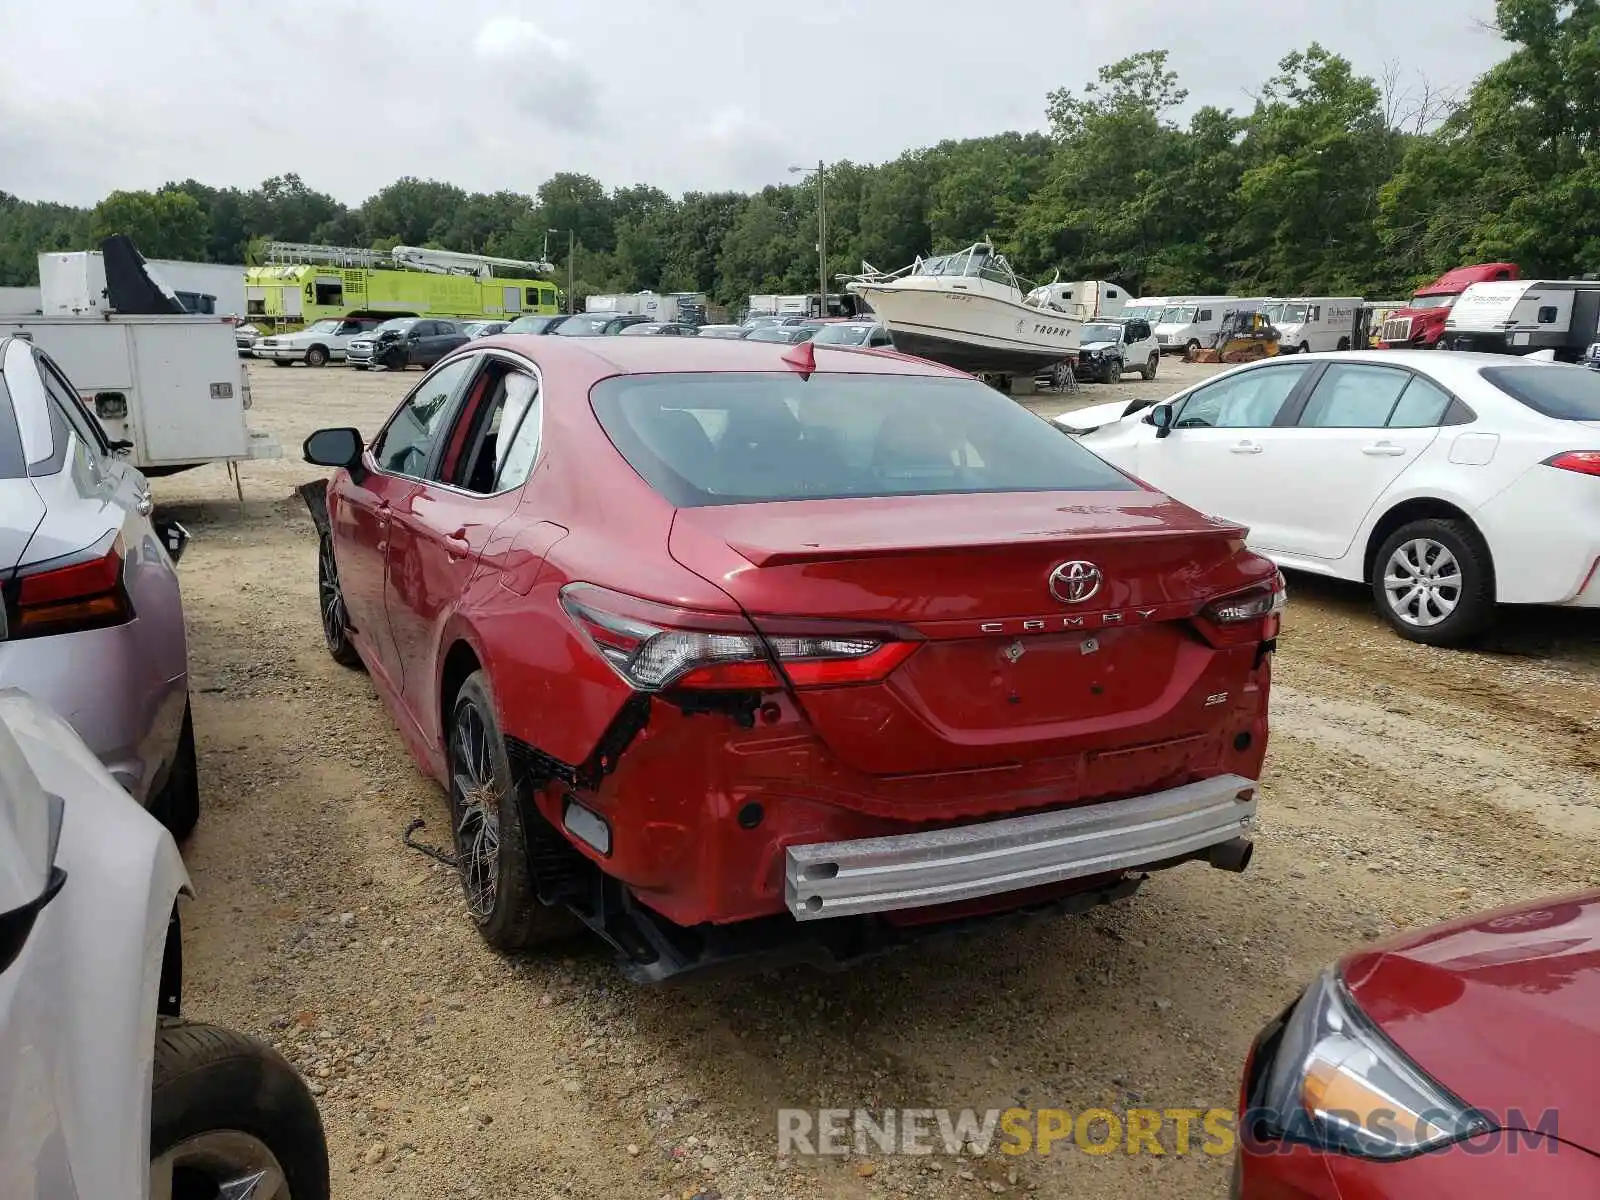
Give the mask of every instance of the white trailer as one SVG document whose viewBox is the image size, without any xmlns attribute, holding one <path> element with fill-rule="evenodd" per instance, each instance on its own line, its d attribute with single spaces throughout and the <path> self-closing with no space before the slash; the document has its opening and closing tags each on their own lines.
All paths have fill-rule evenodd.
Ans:
<svg viewBox="0 0 1600 1200">
<path fill-rule="evenodd" d="M 250 430 L 245 419 L 250 403 L 248 376 L 237 355 L 232 324 L 220 316 L 106 314 L 88 317 L 0 315 L 0 337 L 18 335 L 31 339 L 60 365 L 113 444 L 119 444 L 135 466 L 148 475 L 159 475 L 218 461 L 232 465 L 245 460 L 282 457 L 276 438 Z"/>
<path fill-rule="evenodd" d="M 1600 336 L 1600 280 L 1520 280 L 1471 284 L 1459 295 L 1446 320 L 1439 348 L 1520 355 L 1548 351 L 1557 359 L 1575 363 Z"/>
<path fill-rule="evenodd" d="M 44 252 L 38 256 L 42 313 L 46 315 L 84 315 L 111 311 L 107 290 L 104 256 L 100 251 Z M 187 310 L 223 316 L 243 316 L 247 310 L 243 266 L 163 260 L 145 260 L 145 269 L 155 280 L 180 298 Z M 200 297 L 210 297 L 209 302 L 200 302 Z"/>
<path fill-rule="evenodd" d="M 1027 302 L 1067 313 L 1081 320 L 1114 319 L 1122 316 L 1126 307 L 1132 302 L 1126 289 L 1109 281 L 1087 280 L 1072 282 L 1057 281 L 1035 289 L 1028 294 Z"/>
<path fill-rule="evenodd" d="M 1283 351 L 1304 353 L 1348 350 L 1352 348 L 1352 339 L 1356 316 L 1366 303 L 1361 297 L 1291 297 L 1287 298 L 1268 298 L 1262 306 L 1263 313 L 1279 332 Z"/>
<path fill-rule="evenodd" d="M 42 312 L 42 296 L 41 289 L 37 287 L 0 287 L 0 314 L 36 314 Z"/>
<path fill-rule="evenodd" d="M 618 315 L 645 315 L 658 322 L 676 322 L 680 315 L 680 297 L 674 294 L 658 294 L 650 291 L 627 294 L 599 294 L 586 297 L 585 311 Z"/>
</svg>

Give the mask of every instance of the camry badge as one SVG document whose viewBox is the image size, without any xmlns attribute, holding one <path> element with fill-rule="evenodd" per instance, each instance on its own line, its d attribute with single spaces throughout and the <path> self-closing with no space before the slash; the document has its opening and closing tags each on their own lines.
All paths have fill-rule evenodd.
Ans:
<svg viewBox="0 0 1600 1200">
<path fill-rule="evenodd" d="M 1075 560 L 1058 565 L 1050 574 L 1048 582 L 1050 592 L 1059 602 L 1071 604 L 1083 603 L 1097 594 L 1104 580 L 1100 569 L 1093 563 L 1081 560 Z"/>
</svg>

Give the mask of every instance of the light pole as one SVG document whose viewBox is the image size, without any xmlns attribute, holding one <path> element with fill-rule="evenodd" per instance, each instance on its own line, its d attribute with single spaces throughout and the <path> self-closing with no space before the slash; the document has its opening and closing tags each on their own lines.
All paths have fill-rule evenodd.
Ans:
<svg viewBox="0 0 1600 1200">
<path fill-rule="evenodd" d="M 816 177 L 818 196 L 818 236 L 817 247 L 819 258 L 819 318 L 828 316 L 827 300 L 828 292 L 826 246 L 825 175 L 825 163 L 820 160 L 815 168 L 793 165 L 788 168 L 790 173 L 809 174 L 814 173 Z"/>
<path fill-rule="evenodd" d="M 568 263 L 567 311 L 569 315 L 575 313 L 574 300 L 574 259 L 575 237 L 574 230 L 569 228 L 567 232 L 569 240 Z M 561 234 L 560 229 L 546 229 L 546 247 L 548 244 L 548 234 Z"/>
</svg>

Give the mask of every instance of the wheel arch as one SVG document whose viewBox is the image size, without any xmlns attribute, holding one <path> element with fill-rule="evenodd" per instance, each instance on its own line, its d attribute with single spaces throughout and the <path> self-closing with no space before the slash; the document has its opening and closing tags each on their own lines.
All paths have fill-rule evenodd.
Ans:
<svg viewBox="0 0 1600 1200">
<path fill-rule="evenodd" d="M 437 694 L 438 704 L 437 712 L 441 746 L 448 735 L 450 710 L 462 686 L 471 675 L 483 668 L 483 659 L 474 643 L 463 634 L 457 633 L 441 661 Z"/>
<path fill-rule="evenodd" d="M 1413 521 L 1429 519 L 1459 521 L 1468 524 L 1483 542 L 1488 554 L 1491 576 L 1493 571 L 1493 556 L 1482 530 L 1466 511 L 1452 502 L 1431 496 L 1418 496 L 1401 501 L 1386 511 L 1372 525 L 1363 554 L 1361 581 L 1370 583 L 1377 553 L 1389 536 L 1397 529 Z"/>
</svg>

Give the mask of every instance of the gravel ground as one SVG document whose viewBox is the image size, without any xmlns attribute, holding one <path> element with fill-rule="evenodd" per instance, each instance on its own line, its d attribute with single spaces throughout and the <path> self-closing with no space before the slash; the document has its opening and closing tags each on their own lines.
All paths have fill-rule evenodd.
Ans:
<svg viewBox="0 0 1600 1200">
<path fill-rule="evenodd" d="M 290 458 L 245 467 L 242 509 L 218 467 L 155 481 L 157 499 L 195 534 L 183 566 L 205 811 L 186 857 L 200 897 L 186 915 L 187 1008 L 273 1041 L 309 1076 L 322 1102 L 339 1196 L 565 1198 L 978 1196 L 1033 1193 L 1091 1198 L 1224 1196 L 1228 1164 L 1202 1156 L 1057 1153 L 1048 1158 L 792 1160 L 775 1155 L 778 1107 L 1206 1107 L 1233 1103 L 1240 1064 L 1254 1032 L 1326 962 L 1353 944 L 1471 910 L 1600 882 L 1600 642 L 1591 613 L 1512 612 L 1492 645 L 1475 652 L 1432 651 L 1397 640 L 1371 613 L 1362 589 L 1296 577 L 1277 666 L 1274 721 L 1255 864 L 1241 877 L 1191 865 L 1153 878 L 1136 898 L 1091 914 L 917 949 L 837 977 L 801 971 L 649 991 L 625 984 L 598 946 L 582 939 L 550 955 L 505 961 L 486 949 L 468 925 L 453 874 L 400 844 L 406 822 L 422 815 L 434 840 L 447 836 L 443 796 L 416 771 L 367 680 L 326 658 L 316 615 L 314 530 L 290 488 L 317 475 L 297 458 L 301 439 L 318 425 L 354 424 L 372 433 L 417 375 L 253 368 L 254 424 L 278 434 Z M 1172 390 L 1209 369 L 1167 362 L 1161 380 L 1032 401 L 1040 411 Z"/>
</svg>

